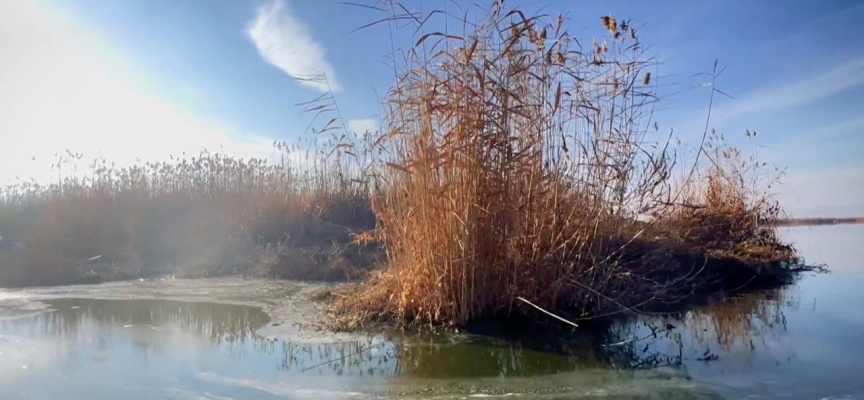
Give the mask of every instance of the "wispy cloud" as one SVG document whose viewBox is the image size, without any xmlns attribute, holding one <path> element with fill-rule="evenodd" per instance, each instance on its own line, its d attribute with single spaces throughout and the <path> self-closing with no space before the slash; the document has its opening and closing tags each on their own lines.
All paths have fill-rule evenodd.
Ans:
<svg viewBox="0 0 864 400">
<path fill-rule="evenodd" d="M 373 119 L 356 119 L 348 121 L 348 127 L 349 131 L 358 135 L 361 135 L 366 132 L 375 132 L 378 128 L 378 122 Z"/>
<path fill-rule="evenodd" d="M 762 160 L 792 167 L 800 168 L 802 164 L 835 164 L 845 161 L 856 160 L 860 165 L 864 165 L 859 153 L 864 146 L 864 115 L 860 116 L 854 116 L 816 128 L 805 130 L 795 134 L 783 136 L 782 140 L 777 140 L 772 142 L 759 152 Z"/>
<path fill-rule="evenodd" d="M 781 110 L 808 104 L 827 98 L 864 84 L 864 54 L 835 66 L 824 73 L 789 83 L 785 85 L 757 92 L 747 96 L 738 101 L 733 101 L 727 105 L 718 109 L 715 114 L 717 122 L 756 112 Z"/>
<path fill-rule="evenodd" d="M 825 72 L 814 76 L 809 76 L 793 79 L 781 85 L 759 89 L 752 92 L 743 94 L 735 99 L 720 99 L 725 103 L 719 106 L 715 105 L 711 113 L 711 126 L 721 129 L 726 121 L 733 121 L 740 117 L 769 112 L 779 112 L 801 106 L 815 103 L 858 87 L 864 85 L 864 55 L 858 55 L 838 64 L 827 67 Z M 694 135 L 703 131 L 706 116 L 704 110 L 699 113 L 675 125 L 676 131 L 683 132 L 687 135 Z"/>
<path fill-rule="evenodd" d="M 57 153 L 61 154 L 68 150 L 89 157 L 102 157 L 119 165 L 128 165 L 139 159 L 145 161 L 162 161 L 181 154 L 196 155 L 203 149 L 241 157 L 268 157 L 272 151 L 271 139 L 253 135 L 243 135 L 240 130 L 227 124 L 197 115 L 139 85 L 126 68 L 111 62 L 111 51 L 91 36 L 75 21 L 42 3 L 28 0 L 7 0 L 0 7 L 0 48 L 5 49 L 0 56 L 0 131 L 0 184 L 8 183 L 16 178 L 44 180 L 51 172 L 50 166 Z"/>
<path fill-rule="evenodd" d="M 310 28 L 294 15 L 286 4 L 281 0 L 272 0 L 259 8 L 255 19 L 249 24 L 247 32 L 262 58 L 291 77 L 296 79 L 304 86 L 322 92 L 330 90 L 337 92 L 341 90 L 334 68 L 326 59 L 325 50 L 313 37 Z M 324 75 L 329 83 L 329 87 L 327 82 L 315 78 Z"/>
</svg>

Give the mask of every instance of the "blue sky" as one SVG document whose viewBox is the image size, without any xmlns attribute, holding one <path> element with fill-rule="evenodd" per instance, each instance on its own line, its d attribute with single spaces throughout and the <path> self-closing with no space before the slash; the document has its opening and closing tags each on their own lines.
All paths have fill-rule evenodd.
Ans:
<svg viewBox="0 0 864 400">
<path fill-rule="evenodd" d="M 317 71 L 326 71 L 345 119 L 357 129 L 374 128 L 380 117 L 380 100 L 394 79 L 386 62 L 392 46 L 387 28 L 382 25 L 356 32 L 351 31 L 382 16 L 371 10 L 343 5 L 337 1 L 275 0 L 231 1 L 185 0 L 4 0 L 0 2 L 0 134 L 0 181 L 46 173 L 52 153 L 67 149 L 124 163 L 139 159 L 164 159 L 168 154 L 195 153 L 203 147 L 245 157 L 265 155 L 273 139 L 290 141 L 304 135 L 310 120 L 294 104 L 313 99 L 321 93 L 321 86 L 291 78 Z M 745 129 L 756 129 L 759 156 L 789 169 L 780 197 L 794 215 L 864 215 L 864 161 L 857 155 L 864 150 L 864 48 L 864 4 L 855 1 L 711 2 L 675 1 L 507 1 L 509 5 L 523 5 L 526 12 L 568 13 L 570 34 L 583 41 L 604 35 L 597 17 L 610 13 L 637 22 L 641 38 L 661 63 L 659 72 L 664 88 L 663 111 L 657 115 L 661 128 L 675 127 L 676 135 L 686 142 L 700 138 L 709 92 L 693 74 L 710 71 L 715 58 L 727 68 L 717 86 L 735 99 L 717 98 L 712 125 L 733 141 L 743 141 Z M 444 2 L 411 0 L 404 3 L 414 9 L 432 9 Z M 410 30 L 397 31 L 397 45 L 411 42 Z"/>
</svg>

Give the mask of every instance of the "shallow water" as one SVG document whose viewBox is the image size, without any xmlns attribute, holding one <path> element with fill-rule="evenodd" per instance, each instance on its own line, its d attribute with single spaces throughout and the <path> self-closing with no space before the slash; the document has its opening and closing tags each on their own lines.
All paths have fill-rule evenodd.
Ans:
<svg viewBox="0 0 864 400">
<path fill-rule="evenodd" d="M 0 291 L 0 399 L 130 399 L 411 398 L 451 399 L 501 397 L 558 399 L 587 398 L 629 399 L 634 398 L 764 398 L 841 399 L 864 398 L 864 290 L 864 226 L 797 227 L 783 232 L 797 245 L 809 262 L 829 265 L 830 273 L 805 273 L 795 285 L 721 300 L 680 315 L 657 316 L 616 327 L 606 335 L 563 344 L 549 343 L 544 352 L 528 346 L 468 335 L 408 336 L 398 333 L 354 335 L 320 332 L 314 324 L 318 306 L 306 299 L 321 286 L 307 284 L 231 279 L 115 283 L 91 286 Z"/>
</svg>

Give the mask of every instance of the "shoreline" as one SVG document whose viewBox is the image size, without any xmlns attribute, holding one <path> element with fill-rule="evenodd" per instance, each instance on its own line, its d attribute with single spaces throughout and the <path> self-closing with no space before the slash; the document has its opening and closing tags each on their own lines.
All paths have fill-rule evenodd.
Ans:
<svg viewBox="0 0 864 400">
<path fill-rule="evenodd" d="M 812 217 L 808 218 L 792 218 L 778 221 L 776 226 L 783 227 L 807 226 L 826 225 L 855 224 L 864 224 L 864 217 Z"/>
</svg>

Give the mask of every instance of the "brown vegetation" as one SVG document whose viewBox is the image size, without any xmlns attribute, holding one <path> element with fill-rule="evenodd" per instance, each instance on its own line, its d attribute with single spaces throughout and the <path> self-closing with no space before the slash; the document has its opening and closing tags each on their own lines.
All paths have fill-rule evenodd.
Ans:
<svg viewBox="0 0 864 400">
<path fill-rule="evenodd" d="M 0 199 L 0 235 L 15 248 L 0 249 L 0 286 L 63 284 L 173 274 L 190 277 L 245 273 L 286 278 L 343 280 L 356 276 L 374 263 L 375 247 L 353 244 L 352 232 L 370 230 L 376 223 L 369 207 L 368 190 L 352 171 L 336 159 L 326 159 L 316 154 L 289 148 L 280 144 L 276 150 L 282 155 L 280 163 L 268 163 L 261 160 L 242 160 L 206 154 L 190 159 L 117 169 L 103 162 L 94 163 L 90 176 L 70 175 L 51 185 L 27 184 L 5 188 Z"/>
<path fill-rule="evenodd" d="M 379 222 L 377 234 L 387 251 L 389 264 L 358 287 L 343 292 L 332 307 L 336 327 L 351 328 L 375 321 L 461 325 L 478 318 L 540 314 L 520 298 L 575 321 L 623 312 L 634 312 L 648 305 L 682 301 L 694 292 L 746 284 L 758 278 L 774 278 L 782 273 L 781 264 L 794 260 L 795 251 L 779 242 L 773 225 L 781 212 L 758 177 L 763 165 L 741 159 L 738 150 L 723 146 L 722 137 L 706 132 L 696 160 L 683 166 L 667 135 L 659 134 L 652 118 L 656 89 L 650 77 L 652 60 L 646 59 L 635 31 L 628 22 L 608 16 L 600 19 L 610 36 L 587 47 L 564 32 L 562 16 L 550 25 L 516 10 L 506 11 L 496 1 L 481 22 L 458 21 L 464 34 L 421 33 L 390 94 L 387 126 L 371 144 L 381 182 L 372 206 Z M 438 12 L 415 18 L 428 23 Z"/>
<path fill-rule="evenodd" d="M 94 255 L 105 274 L 118 278 L 172 270 L 192 276 L 265 270 L 268 275 L 291 278 L 354 276 L 371 264 L 378 243 L 386 250 L 387 265 L 358 284 L 333 295 L 331 318 L 337 328 L 353 328 L 371 323 L 463 325 L 475 319 L 518 316 L 546 317 L 527 303 L 575 322 L 682 302 L 695 293 L 739 288 L 758 281 L 776 281 L 787 275 L 786 264 L 795 261 L 795 250 L 779 241 L 775 227 L 782 210 L 771 200 L 763 165 L 724 144 L 722 136 L 705 131 L 694 160 L 684 163 L 679 150 L 652 120 L 658 82 L 631 23 L 608 16 L 600 18 L 608 37 L 587 46 L 566 34 L 563 15 L 552 23 L 501 8 L 496 1 L 480 23 L 458 20 L 462 33 L 424 32 L 423 21 L 432 20 L 405 14 L 391 17 L 417 21 L 420 36 L 388 97 L 385 129 L 354 144 L 343 137 L 329 146 L 337 158 L 311 157 L 305 163 L 276 165 L 214 156 L 119 170 L 95 165 L 93 178 L 69 178 L 49 187 L 27 186 L 8 189 L 0 203 L 0 235 L 9 232 L 26 247 L 11 264 L 0 258 L 0 284 L 60 283 L 89 274 Z M 328 110 L 329 97 L 310 102 L 308 110 Z"/>
</svg>

